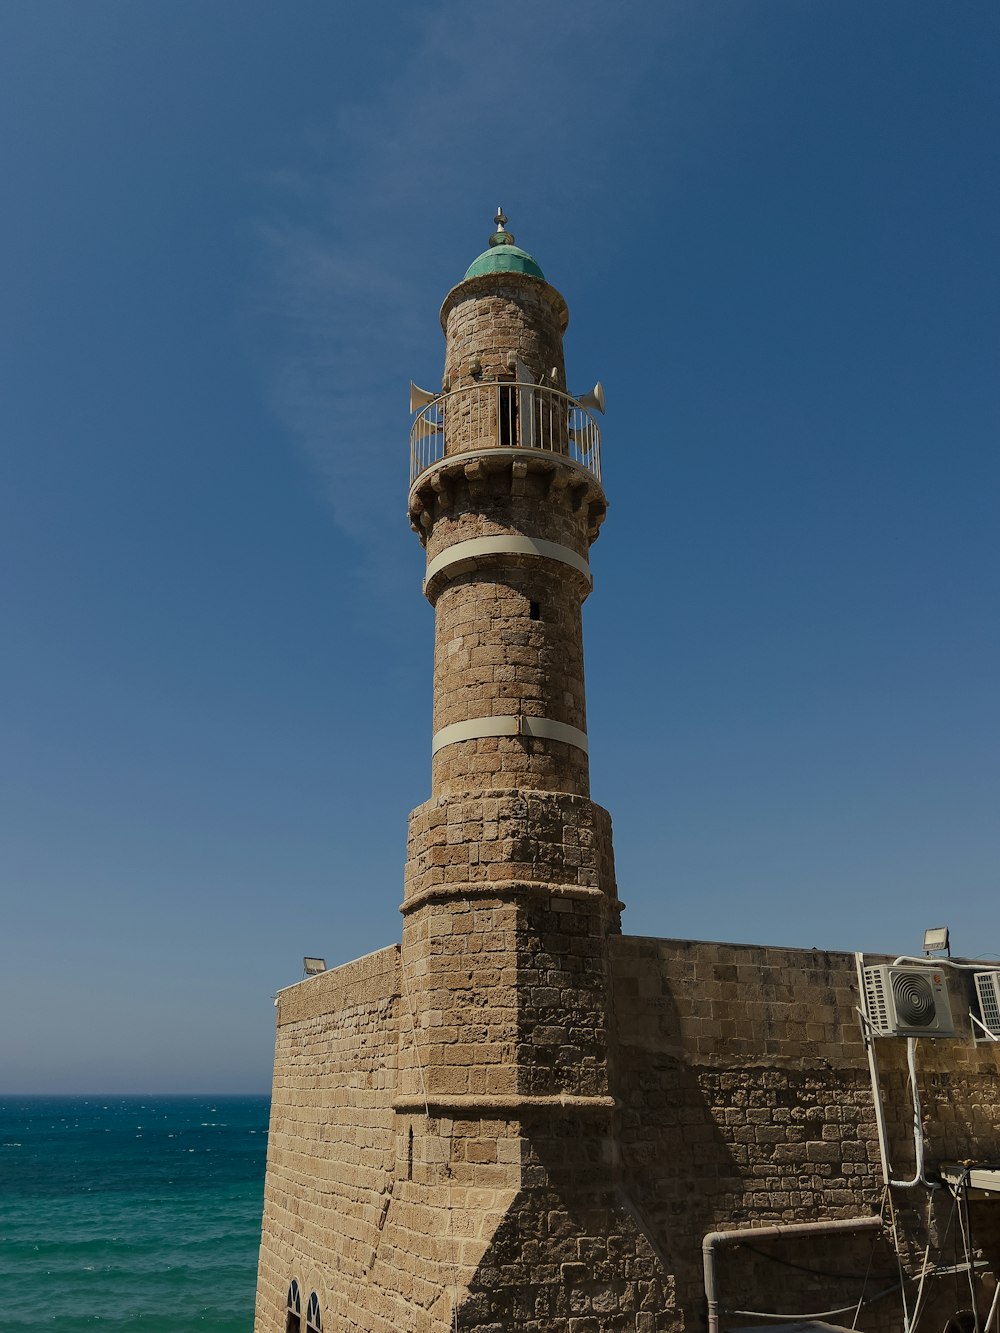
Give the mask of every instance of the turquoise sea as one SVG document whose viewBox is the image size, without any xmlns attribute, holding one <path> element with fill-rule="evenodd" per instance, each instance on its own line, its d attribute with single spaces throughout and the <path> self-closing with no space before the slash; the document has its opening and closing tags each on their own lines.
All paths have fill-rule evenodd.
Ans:
<svg viewBox="0 0 1000 1333">
<path fill-rule="evenodd" d="M 251 1333 L 262 1205 L 269 1101 L 266 1097 L 30 1097 L 0 1099 L 0 1331 L 10 1333 L 56 1327 L 63 1333 L 97 1329 L 165 1333 Z"/>
</svg>

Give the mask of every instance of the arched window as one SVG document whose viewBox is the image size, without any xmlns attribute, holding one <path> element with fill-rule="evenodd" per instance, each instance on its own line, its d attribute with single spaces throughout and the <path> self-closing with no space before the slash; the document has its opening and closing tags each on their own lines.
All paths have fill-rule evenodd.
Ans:
<svg viewBox="0 0 1000 1333">
<path fill-rule="evenodd" d="M 311 1333 L 322 1333 L 322 1324 L 319 1300 L 317 1293 L 314 1291 L 310 1293 L 307 1310 L 307 1330 Z"/>
<path fill-rule="evenodd" d="M 301 1296 L 298 1281 L 293 1278 L 289 1286 L 286 1304 L 286 1316 L 285 1333 L 301 1333 Z"/>
</svg>

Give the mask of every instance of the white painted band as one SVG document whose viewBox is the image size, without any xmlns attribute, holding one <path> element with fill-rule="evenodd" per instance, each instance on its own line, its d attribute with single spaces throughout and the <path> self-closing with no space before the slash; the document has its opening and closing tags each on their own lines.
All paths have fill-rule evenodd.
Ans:
<svg viewBox="0 0 1000 1333">
<path fill-rule="evenodd" d="M 432 742 L 432 755 L 447 745 L 486 737 L 525 736 L 559 741 L 574 746 L 588 753 L 588 739 L 585 732 L 570 725 L 544 718 L 520 716 L 496 716 L 479 718 L 452 724 L 441 729 L 434 736 Z"/>
<path fill-rule="evenodd" d="M 428 564 L 424 584 L 425 588 L 435 575 L 455 564 L 470 562 L 478 557 L 499 554 L 531 555 L 558 561 L 569 565 L 583 574 L 591 587 L 593 580 L 588 561 L 574 550 L 562 544 L 526 537 L 508 536 L 475 538 L 457 543 L 433 558 Z"/>
</svg>

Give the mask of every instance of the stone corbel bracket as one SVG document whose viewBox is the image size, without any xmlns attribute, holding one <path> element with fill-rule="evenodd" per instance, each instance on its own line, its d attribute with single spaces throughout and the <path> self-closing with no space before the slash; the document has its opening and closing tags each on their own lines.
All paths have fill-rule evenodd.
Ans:
<svg viewBox="0 0 1000 1333">
<path fill-rule="evenodd" d="M 596 541 L 607 511 L 607 500 L 600 482 L 588 469 L 568 458 L 543 449 L 486 447 L 442 458 L 417 477 L 409 491 L 408 510 L 410 525 L 425 546 L 436 515 L 448 512 L 452 505 L 455 485 L 460 481 L 468 485 L 473 495 L 484 495 L 500 485 L 516 496 L 530 474 L 544 477 L 550 500 L 567 503 L 573 511 L 586 510 L 588 540 Z"/>
</svg>

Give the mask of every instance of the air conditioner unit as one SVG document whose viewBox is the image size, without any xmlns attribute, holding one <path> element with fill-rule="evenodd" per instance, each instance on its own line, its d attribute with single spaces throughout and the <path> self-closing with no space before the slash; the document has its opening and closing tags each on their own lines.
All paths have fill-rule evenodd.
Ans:
<svg viewBox="0 0 1000 1333">
<path fill-rule="evenodd" d="M 1000 970 L 977 971 L 974 977 L 976 990 L 979 1001 L 982 1023 L 992 1037 L 1000 1039 Z"/>
<path fill-rule="evenodd" d="M 873 1032 L 879 1036 L 934 1037 L 953 1037 L 955 1032 L 944 972 L 930 967 L 907 967 L 880 965 L 864 968 L 866 1013 Z"/>
</svg>

